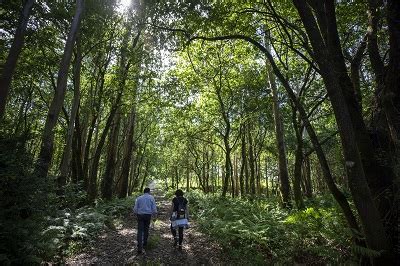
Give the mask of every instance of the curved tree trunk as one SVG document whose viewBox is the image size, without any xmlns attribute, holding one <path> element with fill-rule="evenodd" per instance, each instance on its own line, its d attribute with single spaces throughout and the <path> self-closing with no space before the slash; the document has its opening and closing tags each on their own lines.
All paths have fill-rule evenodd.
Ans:
<svg viewBox="0 0 400 266">
<path fill-rule="evenodd" d="M 5 63 L 0 79 L 0 122 L 3 117 L 5 112 L 5 108 L 7 101 L 7 97 L 9 92 L 13 74 L 21 51 L 24 43 L 24 38 L 27 25 L 32 8 L 36 0 L 26 0 L 22 11 L 19 19 L 19 23 L 15 33 L 13 42 Z"/>
<path fill-rule="evenodd" d="M 355 133 L 356 128 L 361 125 L 358 115 L 353 105 L 349 106 L 348 99 L 350 94 L 349 87 L 352 87 L 351 81 L 347 82 L 343 75 L 347 73 L 344 65 L 344 72 L 337 70 L 342 70 L 343 66 L 339 65 L 342 57 L 337 35 L 336 23 L 333 2 L 327 1 L 324 11 L 325 17 L 328 17 L 328 31 L 332 36 L 328 37 L 329 42 L 327 47 L 320 32 L 312 11 L 306 0 L 293 0 L 294 3 L 299 13 L 311 43 L 317 63 L 320 69 L 323 80 L 333 107 L 342 143 L 350 189 L 364 230 L 368 247 L 375 250 L 391 251 L 392 247 L 386 234 L 378 211 L 373 201 L 371 191 L 368 185 L 362 159 L 367 156 L 372 157 L 371 154 L 366 154 L 364 144 L 368 146 L 365 137 L 362 138 Z M 390 259 L 386 257 L 388 253 L 384 252 L 381 257 L 374 259 L 376 263 L 383 263 Z"/>
<path fill-rule="evenodd" d="M 46 120 L 42 136 L 42 142 L 39 156 L 35 166 L 35 170 L 34 175 L 40 177 L 47 177 L 48 172 L 53 154 L 54 131 L 58 118 L 60 112 L 64 101 L 67 83 L 69 66 L 71 60 L 73 47 L 75 42 L 77 33 L 80 25 L 83 9 L 84 0 L 77 0 L 76 12 L 66 41 L 63 56 L 61 61 L 57 79 L 57 86 L 54 97 L 53 97 Z"/>
</svg>

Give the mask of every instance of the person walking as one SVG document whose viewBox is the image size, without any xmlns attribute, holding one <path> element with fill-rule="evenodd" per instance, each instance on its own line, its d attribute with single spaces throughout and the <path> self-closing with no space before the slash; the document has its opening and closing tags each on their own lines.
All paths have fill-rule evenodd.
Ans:
<svg viewBox="0 0 400 266">
<path fill-rule="evenodd" d="M 138 229 L 137 230 L 137 246 L 138 248 L 137 253 L 139 254 L 143 253 L 145 247 L 146 247 L 149 235 L 149 229 L 152 216 L 155 220 L 157 214 L 157 210 L 155 201 L 154 197 L 150 193 L 150 188 L 144 188 L 144 194 L 136 198 L 134 207 L 133 211 L 137 216 Z"/>
<path fill-rule="evenodd" d="M 184 228 L 188 228 L 189 226 L 188 221 L 189 217 L 188 204 L 188 200 L 183 197 L 184 193 L 181 189 L 175 191 L 175 196 L 172 201 L 170 220 L 171 220 L 171 230 L 174 240 L 174 246 L 178 245 L 178 249 L 181 250 L 182 248 L 183 236 L 183 232 Z M 176 235 L 178 230 L 178 236 Z"/>
</svg>

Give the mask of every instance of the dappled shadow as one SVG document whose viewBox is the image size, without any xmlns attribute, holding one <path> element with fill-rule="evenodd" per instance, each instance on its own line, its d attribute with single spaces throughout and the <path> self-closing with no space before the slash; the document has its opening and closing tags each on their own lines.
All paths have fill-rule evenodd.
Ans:
<svg viewBox="0 0 400 266">
<path fill-rule="evenodd" d="M 157 202 L 158 212 L 158 219 L 152 226 L 150 230 L 149 248 L 145 254 L 137 255 L 136 240 L 136 218 L 131 214 L 127 215 L 124 220 L 122 225 L 115 229 L 106 229 L 98 238 L 91 248 L 86 252 L 67 259 L 65 262 L 69 264 L 113 264 L 118 263 L 140 265 L 154 264 L 181 265 L 206 265 L 227 264 L 222 262 L 222 250 L 219 246 L 212 242 L 203 234 L 198 231 L 195 223 L 191 222 L 191 228 L 185 230 L 184 237 L 183 249 L 179 250 L 173 247 L 173 240 L 170 230 L 169 215 L 170 201 L 163 196 L 160 191 L 155 191 L 155 197 Z"/>
</svg>

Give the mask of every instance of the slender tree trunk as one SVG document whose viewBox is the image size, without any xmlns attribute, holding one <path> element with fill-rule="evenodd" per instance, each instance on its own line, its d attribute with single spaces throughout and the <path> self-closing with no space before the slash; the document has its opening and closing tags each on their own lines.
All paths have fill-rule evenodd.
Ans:
<svg viewBox="0 0 400 266">
<path fill-rule="evenodd" d="M 174 169 L 175 173 L 176 185 L 176 189 L 179 189 L 179 171 L 177 166 L 175 166 Z"/>
<path fill-rule="evenodd" d="M 7 102 L 7 98 L 10 88 L 13 74 L 21 51 L 22 51 L 26 29 L 31 12 L 35 0 L 26 0 L 22 11 L 20 15 L 18 26 L 15 33 L 13 42 L 11 47 L 1 74 L 0 81 L 0 122 L 4 115 L 5 111 L 5 107 Z"/>
<path fill-rule="evenodd" d="M 301 173 L 302 167 L 301 169 L 303 158 L 303 142 L 302 133 L 303 127 L 299 126 L 299 124 L 297 121 L 297 113 L 295 108 L 292 104 L 292 121 L 295 132 L 297 143 L 297 145 L 295 155 L 294 178 L 293 186 L 294 194 L 295 201 L 298 209 L 303 209 L 305 208 L 303 199 L 301 191 Z"/>
<path fill-rule="evenodd" d="M 245 166 L 247 162 L 246 158 L 245 143 L 245 138 L 243 130 L 242 129 L 241 136 L 241 163 L 239 179 L 240 187 L 240 194 L 242 198 L 245 194 L 245 186 L 244 181 L 245 169 L 246 167 Z"/>
<path fill-rule="evenodd" d="M 254 154 L 253 139 L 251 133 L 251 122 L 248 122 L 247 125 L 246 131 L 247 133 L 249 145 L 249 156 L 248 161 L 249 159 L 250 177 L 250 182 L 251 194 L 253 197 L 256 193 L 255 174 L 255 166 L 256 162 L 255 161 Z"/>
<path fill-rule="evenodd" d="M 304 158 L 303 165 L 303 172 L 305 187 L 305 194 L 307 198 L 312 198 L 312 183 L 311 176 L 310 161 L 308 156 Z"/>
<path fill-rule="evenodd" d="M 83 168 L 82 167 L 83 173 L 83 177 L 82 175 L 84 185 L 84 189 L 88 189 L 89 180 L 88 182 L 89 176 L 89 172 L 88 174 L 90 162 L 90 156 L 91 144 L 93 139 L 93 135 L 97 118 L 97 114 L 94 114 L 92 118 L 90 126 L 89 126 L 85 145 L 84 149 Z"/>
<path fill-rule="evenodd" d="M 228 185 L 230 180 L 231 182 L 232 174 L 232 167 L 231 158 L 230 153 L 231 155 L 231 149 L 229 143 L 229 139 L 228 141 L 227 136 L 224 137 L 225 149 L 225 173 L 223 185 L 222 197 L 226 197 L 226 194 L 228 190 Z"/>
<path fill-rule="evenodd" d="M 47 177 L 48 172 L 53 154 L 54 130 L 64 101 L 67 83 L 69 65 L 71 60 L 73 47 L 75 42 L 76 36 L 79 29 L 83 8 L 84 0 L 77 0 L 77 5 L 75 14 L 68 37 L 66 41 L 63 56 L 60 64 L 60 68 L 58 74 L 56 91 L 50 106 L 46 120 L 42 136 L 42 142 L 39 157 L 36 163 L 34 175 L 40 177 Z"/>
<path fill-rule="evenodd" d="M 131 195 L 134 190 L 135 176 L 136 161 L 135 157 L 135 153 L 133 151 L 132 158 L 130 164 L 130 170 L 131 168 L 129 175 L 129 184 L 128 195 Z M 166 176 L 165 178 L 165 182 L 167 190 L 168 188 L 168 181 Z M 132 146 L 135 147 L 135 145 Z M 135 151 L 135 148 L 134 149 Z M 167 170 L 167 167 L 166 168 Z"/>
<path fill-rule="evenodd" d="M 266 195 L 268 199 L 270 195 L 269 194 L 269 183 L 268 168 L 268 158 L 269 157 L 265 156 L 265 173 L 266 189 Z"/>
<path fill-rule="evenodd" d="M 108 132 L 111 127 L 114 117 L 118 110 L 122 95 L 122 90 L 118 92 L 117 98 L 111 109 L 110 113 L 107 119 L 106 124 L 103 131 L 101 135 L 93 157 L 92 162 L 91 168 L 88 180 L 88 202 L 92 202 L 96 199 L 98 190 L 97 179 L 98 172 L 99 168 L 99 163 L 101 154 Z"/>
<path fill-rule="evenodd" d="M 113 125 L 110 133 L 109 138 L 107 157 L 106 166 L 102 180 L 101 193 L 103 199 L 110 200 L 112 199 L 112 191 L 115 173 L 116 167 L 116 163 L 117 159 L 119 127 L 120 123 L 120 115 L 118 112 L 115 116 Z"/>
<path fill-rule="evenodd" d="M 175 180 L 174 176 L 175 176 L 173 172 L 172 174 L 172 168 L 170 172 L 171 174 L 171 188 L 175 189 L 175 185 L 174 180 Z"/>
<path fill-rule="evenodd" d="M 70 166 L 71 158 L 71 152 L 73 144 L 73 138 L 75 126 L 76 117 L 78 112 L 80 101 L 80 86 L 81 78 L 80 74 L 81 70 L 81 64 L 82 60 L 81 53 L 79 37 L 77 39 L 77 52 L 75 60 L 74 69 L 74 97 L 72 103 L 70 119 L 67 132 L 66 143 L 64 148 L 63 157 L 61 163 L 60 170 L 60 174 L 58 178 L 58 188 L 60 192 L 66 184 L 68 174 Z"/>
<path fill-rule="evenodd" d="M 141 181 L 140 191 L 143 191 L 144 189 L 145 184 L 147 180 L 148 172 L 149 161 L 146 161 L 144 171 L 142 182 Z M 177 188 L 178 190 L 178 187 Z"/>
<path fill-rule="evenodd" d="M 211 188 L 210 187 L 210 179 L 211 173 L 210 160 L 213 158 L 210 158 L 209 151 L 207 151 L 207 168 L 206 185 L 205 183 L 206 189 L 206 193 L 210 192 Z"/>
<path fill-rule="evenodd" d="M 234 159 L 234 163 L 235 175 L 234 173 L 235 179 L 235 196 L 239 196 L 241 188 L 241 186 L 239 178 L 239 168 L 238 163 L 239 159 L 237 153 L 235 153 Z"/>
<path fill-rule="evenodd" d="M 261 195 L 262 194 L 261 179 L 261 158 L 260 154 L 255 156 L 256 158 L 256 187 L 257 195 Z"/>
<path fill-rule="evenodd" d="M 77 183 L 82 180 L 84 176 L 83 170 L 82 159 L 83 161 L 82 154 L 82 140 L 80 124 L 79 115 L 77 115 L 75 119 L 75 128 L 73 140 L 72 159 L 73 164 L 72 168 L 73 170 L 72 174 L 72 178 L 71 178 L 73 183 Z"/>
<path fill-rule="evenodd" d="M 189 158 L 188 160 L 189 156 L 187 154 L 186 165 L 186 192 L 189 192 L 190 190 L 190 173 Z"/>
<path fill-rule="evenodd" d="M 129 167 L 133 158 L 132 157 L 134 150 L 134 142 L 133 140 L 135 131 L 136 119 L 136 109 L 135 104 L 132 108 L 129 121 L 128 131 L 125 142 L 124 154 L 123 159 L 120 180 L 121 183 L 119 187 L 118 197 L 123 198 L 127 196 L 128 187 L 129 171 Z M 130 170 L 134 172 L 134 168 Z"/>
<path fill-rule="evenodd" d="M 202 188 L 205 193 L 207 189 L 205 184 L 207 172 L 206 165 L 205 160 L 206 162 L 206 149 L 204 144 L 202 147 L 202 165 L 201 169 L 202 169 L 200 177 L 199 175 L 199 180 L 200 184 L 199 184 Z"/>
<path fill-rule="evenodd" d="M 229 140 L 231 131 L 231 125 L 229 117 L 229 114 L 227 113 L 225 105 L 222 98 L 221 92 L 222 82 L 221 77 L 222 79 L 222 73 L 220 73 L 220 78 L 218 87 L 216 88 L 216 92 L 220 109 L 221 115 L 225 124 L 225 130 L 223 135 L 223 139 L 225 151 L 225 175 L 223 184 L 222 197 L 225 197 L 228 190 L 228 185 L 229 181 L 233 181 L 232 179 L 233 178 L 232 167 L 231 154 L 232 148 L 231 148 Z M 232 183 L 232 196 L 234 196 L 234 191 L 233 182 Z"/>
<path fill-rule="evenodd" d="M 233 199 L 235 196 L 235 190 L 236 190 L 235 186 L 233 170 L 233 165 L 232 160 L 230 154 L 229 156 L 229 164 L 230 164 L 229 168 L 231 172 L 230 172 L 231 188 L 231 195 Z"/>
<path fill-rule="evenodd" d="M 272 72 L 268 64 L 267 65 L 267 72 L 272 93 L 273 101 L 273 108 L 275 128 L 276 139 L 277 143 L 278 155 L 279 171 L 280 185 L 280 189 L 282 200 L 283 207 L 287 208 L 291 207 L 290 187 L 289 178 L 287 167 L 286 154 L 285 147 L 284 134 L 284 130 L 282 118 L 280 111 L 277 87 L 275 81 L 275 77 Z"/>
</svg>

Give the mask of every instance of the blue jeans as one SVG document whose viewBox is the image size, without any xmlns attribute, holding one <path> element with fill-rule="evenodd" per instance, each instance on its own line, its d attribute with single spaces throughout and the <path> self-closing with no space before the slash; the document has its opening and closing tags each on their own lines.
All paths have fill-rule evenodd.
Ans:
<svg viewBox="0 0 400 266">
<path fill-rule="evenodd" d="M 142 251 L 143 247 L 147 245 L 147 242 L 149 234 L 149 229 L 151 218 L 151 214 L 138 214 L 137 216 L 138 228 L 137 237 L 137 241 L 138 251 Z"/>
</svg>

